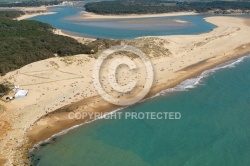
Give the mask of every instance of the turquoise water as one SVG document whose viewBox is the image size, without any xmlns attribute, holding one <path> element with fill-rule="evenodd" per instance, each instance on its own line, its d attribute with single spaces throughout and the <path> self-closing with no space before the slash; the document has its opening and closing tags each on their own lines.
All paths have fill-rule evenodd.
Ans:
<svg viewBox="0 0 250 166">
<path fill-rule="evenodd" d="M 30 19 L 39 21 L 47 23 L 57 28 L 65 30 L 70 32 L 74 34 L 86 36 L 90 37 L 105 38 L 122 39 L 126 39 L 144 36 L 174 35 L 177 34 L 197 34 L 211 31 L 216 26 L 209 23 L 204 20 L 205 15 L 181 16 L 168 17 L 150 18 L 124 19 L 89 21 L 77 21 L 66 19 L 69 17 L 76 16 L 79 12 L 85 10 L 82 8 L 75 8 L 68 6 L 59 6 L 50 8 L 50 10 L 58 13 L 51 15 L 43 15 L 35 17 Z M 182 20 L 190 22 L 190 24 L 173 24 L 175 23 L 160 24 L 154 23 L 150 24 L 125 24 L 120 22 L 123 21 L 156 21 L 158 20 L 160 22 L 168 20 Z"/>
<path fill-rule="evenodd" d="M 122 112 L 180 112 L 182 116 L 180 120 L 151 120 L 147 119 L 137 120 L 133 119 L 103 120 L 98 120 L 75 129 L 71 130 L 68 134 L 55 138 L 32 152 L 32 161 L 34 165 L 43 166 L 57 166 L 61 165 L 70 166 L 119 166 L 191 166 L 250 166 L 250 101 L 250 58 L 245 58 L 244 60 L 240 59 L 235 62 L 230 62 L 219 67 L 205 72 L 200 76 L 194 79 L 190 79 L 173 89 L 167 90 L 157 97 L 124 109 Z M 171 95 L 168 94 L 174 90 L 175 92 Z"/>
</svg>

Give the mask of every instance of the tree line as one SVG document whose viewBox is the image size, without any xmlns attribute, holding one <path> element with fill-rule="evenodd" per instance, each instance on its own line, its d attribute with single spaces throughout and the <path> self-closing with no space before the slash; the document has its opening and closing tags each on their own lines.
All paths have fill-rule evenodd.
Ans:
<svg viewBox="0 0 250 166">
<path fill-rule="evenodd" d="M 86 11 L 95 13 L 100 14 L 145 14 L 176 12 L 191 11 L 195 11 L 201 13 L 207 12 L 211 10 L 219 9 L 222 10 L 235 9 L 250 10 L 250 2 L 245 2 L 227 1 L 223 1 L 201 2 L 178 2 L 174 1 L 154 0 L 117 0 L 115 1 L 92 2 L 85 4 Z"/>
</svg>

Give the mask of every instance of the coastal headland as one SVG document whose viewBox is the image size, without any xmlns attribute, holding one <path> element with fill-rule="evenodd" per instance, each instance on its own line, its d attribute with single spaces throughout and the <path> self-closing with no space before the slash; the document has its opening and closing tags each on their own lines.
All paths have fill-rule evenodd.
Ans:
<svg viewBox="0 0 250 166">
<path fill-rule="evenodd" d="M 55 57 L 29 64 L 17 70 L 8 73 L 4 76 L 0 78 L 0 81 L 7 81 L 22 88 L 30 90 L 27 98 L 13 100 L 7 103 L 0 101 L 1 108 L 0 115 L 0 165 L 27 165 L 27 153 L 30 148 L 36 144 L 49 138 L 55 134 L 69 128 L 83 123 L 89 119 L 84 119 L 78 120 L 69 118 L 68 113 L 73 112 L 110 112 L 120 107 L 107 103 L 96 91 L 92 81 L 92 72 L 93 66 L 99 53 L 95 55 L 84 55 L 84 54 L 67 57 Z M 122 40 L 122 44 L 131 45 L 140 49 L 149 57 L 153 66 L 155 76 L 153 86 L 146 98 L 153 96 L 162 90 L 174 87 L 189 78 L 195 77 L 205 70 L 230 60 L 246 55 L 250 53 L 250 22 L 249 18 L 242 18 L 222 16 L 207 17 L 205 20 L 217 26 L 212 32 L 196 35 L 185 35 L 145 37 L 138 38 L 131 40 Z M 127 79 L 144 78 L 146 73 L 145 69 L 141 68 L 137 75 L 133 75 L 128 71 L 117 77 L 121 80 L 121 84 L 125 84 Z M 145 83 L 145 80 L 140 80 L 138 84 L 139 87 Z M 134 58 L 138 65 L 142 65 L 138 58 Z M 74 38 L 83 41 L 82 37 L 73 36 Z M 108 86 L 107 91 L 113 92 Z M 108 83 L 104 77 L 104 84 Z M 102 70 L 105 74 L 106 69 Z M 63 34 L 70 36 L 69 34 Z"/>
</svg>

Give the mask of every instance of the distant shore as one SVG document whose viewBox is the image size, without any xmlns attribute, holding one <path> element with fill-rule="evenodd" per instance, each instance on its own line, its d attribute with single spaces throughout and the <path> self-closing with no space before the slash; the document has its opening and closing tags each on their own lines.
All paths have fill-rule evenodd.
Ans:
<svg viewBox="0 0 250 166">
<path fill-rule="evenodd" d="M 7 110 L 0 117 L 0 130 L 3 135 L 1 138 L 0 151 L 0 161 L 3 159 L 7 166 L 13 164 L 23 165 L 28 150 L 34 145 L 49 138 L 53 135 L 66 129 L 76 125 L 81 124 L 88 119 L 79 120 L 73 119 L 69 119 L 68 112 L 86 112 L 84 111 L 96 112 L 103 111 L 108 112 L 112 111 L 118 107 L 106 102 L 99 96 L 94 87 L 92 81 L 92 69 L 96 59 L 90 56 L 84 55 L 76 55 L 69 57 L 56 57 L 44 60 L 27 65 L 15 71 L 8 73 L 0 79 L 5 79 L 26 89 L 31 90 L 26 98 L 14 100 L 9 103 L 4 103 L 0 100 L 0 104 L 5 106 Z M 148 52 L 151 56 L 151 60 L 155 71 L 155 81 L 150 93 L 145 97 L 150 97 L 161 91 L 175 86 L 187 79 L 198 75 L 205 70 L 212 68 L 220 64 L 239 57 L 246 55 L 250 53 L 250 39 L 246 37 L 250 35 L 249 19 L 229 17 L 220 16 L 222 17 L 210 17 L 205 20 L 218 26 L 212 32 L 196 35 L 179 35 L 171 36 L 143 37 L 131 40 L 123 41 L 132 43 L 136 47 L 146 44 L 151 45 L 153 49 Z M 63 35 L 73 36 L 64 33 L 60 29 L 54 32 Z M 130 73 L 126 73 L 121 77 L 128 78 Z M 145 70 L 140 77 L 144 78 Z M 82 38 L 75 37 L 80 42 Z M 143 48 L 147 52 L 149 47 Z M 157 58 L 156 53 L 161 55 Z M 8 158 L 5 157 L 8 153 Z"/>
</svg>

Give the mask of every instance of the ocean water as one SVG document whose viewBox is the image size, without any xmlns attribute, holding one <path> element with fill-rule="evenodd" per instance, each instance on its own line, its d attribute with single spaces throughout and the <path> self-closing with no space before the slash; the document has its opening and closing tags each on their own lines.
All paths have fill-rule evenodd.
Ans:
<svg viewBox="0 0 250 166">
<path fill-rule="evenodd" d="M 200 76 L 185 81 L 181 84 L 174 88 L 166 90 L 160 93 L 155 97 L 130 107 L 120 110 L 120 112 L 181 112 L 181 119 L 177 120 L 163 119 L 159 120 L 145 119 L 125 119 L 124 117 L 120 119 L 98 120 L 69 131 L 67 134 L 54 138 L 38 147 L 30 153 L 33 165 L 44 166 L 70 165 L 75 166 L 185 166 L 250 166 L 250 160 L 250 68 L 250 57 L 245 57 L 224 64 L 204 72 Z"/>
<path fill-rule="evenodd" d="M 216 26 L 205 21 L 204 18 L 206 15 L 175 16 L 167 17 L 145 18 L 123 19 L 102 20 L 94 21 L 96 20 L 88 21 L 79 21 L 67 19 L 70 17 L 77 16 L 79 12 L 84 11 L 84 8 L 76 8 L 68 6 L 58 6 L 49 8 L 49 10 L 58 13 L 51 15 L 42 15 L 35 17 L 29 19 L 35 20 L 50 24 L 55 27 L 71 33 L 73 34 L 85 36 L 89 37 L 102 38 L 125 39 L 129 39 L 137 37 L 148 36 L 170 35 L 189 34 L 196 34 L 208 32 L 215 28 Z M 185 24 L 167 23 L 163 24 L 159 22 L 165 22 L 169 20 L 181 20 L 188 21 L 190 24 Z M 131 23 L 132 22 L 141 22 L 141 24 Z M 129 25 L 123 22 L 130 22 Z"/>
</svg>

